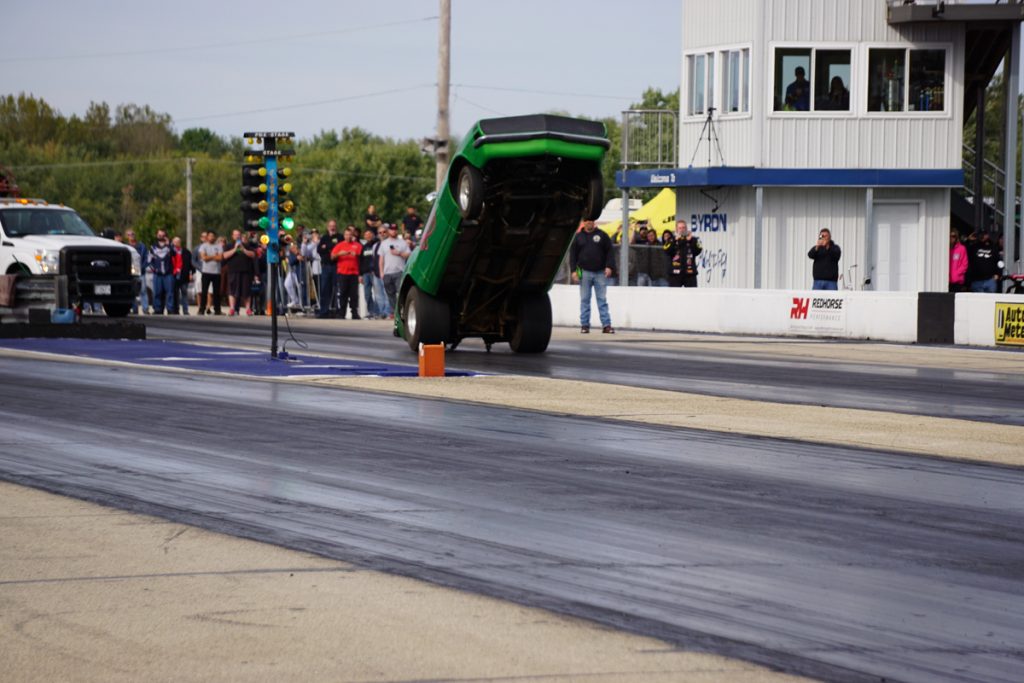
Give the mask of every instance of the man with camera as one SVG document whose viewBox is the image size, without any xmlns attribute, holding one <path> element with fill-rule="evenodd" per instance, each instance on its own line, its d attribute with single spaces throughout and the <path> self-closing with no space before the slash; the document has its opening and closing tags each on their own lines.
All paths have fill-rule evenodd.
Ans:
<svg viewBox="0 0 1024 683">
<path fill-rule="evenodd" d="M 388 236 L 378 245 L 379 263 L 379 268 L 384 284 L 385 291 L 393 313 L 387 317 L 392 318 L 396 309 L 398 288 L 407 260 L 411 253 L 408 243 L 404 240 L 398 237 L 398 226 L 394 224 L 384 224 Z"/>
<path fill-rule="evenodd" d="M 839 270 L 838 266 L 841 256 L 840 246 L 832 241 L 830 230 L 826 228 L 822 228 L 819 233 L 817 242 L 808 253 L 808 257 L 814 261 L 812 270 L 813 284 L 812 290 L 827 290 L 834 291 L 838 290 L 838 284 Z"/>
<path fill-rule="evenodd" d="M 691 233 L 685 220 L 678 220 L 676 224 L 676 237 L 668 254 L 670 265 L 668 276 L 669 286 L 693 288 L 698 286 L 698 269 L 697 258 L 703 251 L 700 241 Z"/>
</svg>

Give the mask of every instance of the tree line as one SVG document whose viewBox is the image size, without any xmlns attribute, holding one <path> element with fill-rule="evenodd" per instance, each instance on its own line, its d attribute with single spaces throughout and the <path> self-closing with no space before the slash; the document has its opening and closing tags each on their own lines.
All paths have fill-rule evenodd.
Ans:
<svg viewBox="0 0 1024 683">
<path fill-rule="evenodd" d="M 144 105 L 91 103 L 84 114 L 63 115 L 41 98 L 24 94 L 0 96 L 0 165 L 13 172 L 23 197 L 37 197 L 74 207 L 96 230 L 132 228 L 146 241 L 160 228 L 184 237 L 186 204 L 185 161 L 192 158 L 193 232 L 211 229 L 223 234 L 240 225 L 240 167 L 245 142 L 239 137 L 226 138 L 200 126 L 175 133 L 172 117 Z M 371 202 L 385 220 L 399 219 L 406 206 L 414 206 L 423 214 L 430 209 L 426 197 L 434 188 L 434 159 L 422 153 L 416 140 L 380 137 L 358 127 L 327 131 L 297 141 L 293 169 L 298 222 L 317 227 L 333 217 L 344 223 L 358 221 Z M 615 193 L 614 174 L 619 167 L 621 132 L 617 118 L 603 119 L 612 144 L 603 167 L 607 197 Z M 649 88 L 633 108 L 678 108 L 678 91 L 667 93 Z"/>
</svg>

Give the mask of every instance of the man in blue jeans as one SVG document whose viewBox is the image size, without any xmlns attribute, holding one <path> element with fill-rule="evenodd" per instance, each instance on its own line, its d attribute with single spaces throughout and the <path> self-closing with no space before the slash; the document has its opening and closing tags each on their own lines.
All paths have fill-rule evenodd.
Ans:
<svg viewBox="0 0 1024 683">
<path fill-rule="evenodd" d="M 334 297 L 337 277 L 335 263 L 330 257 L 332 251 L 342 240 L 342 236 L 338 234 L 337 223 L 333 218 L 327 222 L 327 232 L 321 238 L 317 246 L 317 250 L 321 260 L 322 268 L 320 277 L 319 310 L 316 315 L 317 319 L 329 317 Z"/>
<path fill-rule="evenodd" d="M 570 248 L 570 266 L 573 282 L 579 282 L 581 295 L 581 333 L 589 333 L 591 312 L 590 303 L 592 289 L 596 297 L 603 334 L 614 334 L 606 298 L 607 279 L 613 274 L 613 246 L 611 240 L 605 232 L 596 230 L 594 221 L 583 221 L 581 230 L 576 234 Z"/>
<path fill-rule="evenodd" d="M 838 290 L 837 282 L 839 275 L 838 263 L 841 257 L 841 248 L 832 241 L 830 230 L 823 227 L 819 232 L 817 244 L 808 251 L 808 257 L 814 261 L 812 272 L 814 290 Z"/>
</svg>

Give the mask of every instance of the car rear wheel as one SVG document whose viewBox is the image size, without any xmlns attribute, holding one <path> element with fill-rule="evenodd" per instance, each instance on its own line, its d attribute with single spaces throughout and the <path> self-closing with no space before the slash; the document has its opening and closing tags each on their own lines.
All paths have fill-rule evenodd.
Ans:
<svg viewBox="0 0 1024 683">
<path fill-rule="evenodd" d="M 410 347 L 414 352 L 418 352 L 420 343 L 427 344 L 443 344 L 449 342 L 451 323 L 449 306 L 447 302 L 432 296 L 412 286 L 405 299 L 404 322 L 404 328 L 406 332 L 406 339 Z"/>
<path fill-rule="evenodd" d="M 588 183 L 583 218 L 585 220 L 597 220 L 600 216 L 603 210 L 604 204 L 604 192 L 603 179 L 600 174 L 596 173 L 590 177 Z"/>
<path fill-rule="evenodd" d="M 460 170 L 457 185 L 456 198 L 462 217 L 467 220 L 474 220 L 478 218 L 482 210 L 484 194 L 484 186 L 482 174 L 477 168 L 466 163 Z"/>
<path fill-rule="evenodd" d="M 130 311 L 131 307 L 131 303 L 104 303 L 103 308 L 108 317 L 117 318 L 126 317 Z"/>
<path fill-rule="evenodd" d="M 546 350 L 550 340 L 552 329 L 552 312 L 550 299 L 547 293 L 529 295 L 520 300 L 518 308 L 518 320 L 509 343 L 512 350 L 517 353 L 540 353 Z"/>
</svg>

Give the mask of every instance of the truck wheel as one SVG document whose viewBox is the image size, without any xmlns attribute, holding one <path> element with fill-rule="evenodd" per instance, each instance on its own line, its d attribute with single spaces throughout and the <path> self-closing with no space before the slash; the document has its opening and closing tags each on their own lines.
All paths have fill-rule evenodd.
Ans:
<svg viewBox="0 0 1024 683">
<path fill-rule="evenodd" d="M 604 204 L 604 192 L 603 179 L 599 173 L 596 173 L 589 178 L 583 216 L 583 220 L 597 220 L 600 216 L 603 210 Z"/>
<path fill-rule="evenodd" d="M 540 353 L 546 350 L 550 340 L 552 329 L 552 312 L 550 299 L 547 293 L 529 295 L 519 302 L 518 319 L 514 332 L 509 342 L 512 350 L 517 353 Z"/>
<path fill-rule="evenodd" d="M 464 164 L 459 173 L 456 197 L 460 212 L 463 218 L 467 220 L 475 220 L 481 212 L 484 198 L 484 184 L 482 175 L 477 168 L 469 164 Z"/>
<path fill-rule="evenodd" d="M 414 352 L 418 352 L 420 343 L 427 344 L 443 344 L 448 342 L 451 336 L 450 332 L 451 324 L 449 306 L 447 302 L 430 295 L 413 286 L 409 290 L 406 296 L 404 316 L 404 328 L 406 332 L 406 339 L 410 347 Z"/>
<path fill-rule="evenodd" d="M 117 318 L 126 317 L 130 311 L 131 307 L 131 303 L 103 303 L 103 308 L 108 317 Z"/>
</svg>

